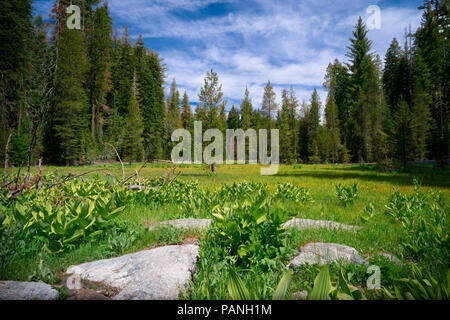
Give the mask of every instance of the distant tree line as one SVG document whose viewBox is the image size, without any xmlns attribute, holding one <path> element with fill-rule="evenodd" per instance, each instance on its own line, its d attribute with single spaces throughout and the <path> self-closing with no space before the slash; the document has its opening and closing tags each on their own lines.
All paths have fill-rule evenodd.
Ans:
<svg viewBox="0 0 450 320">
<path fill-rule="evenodd" d="M 42 17 L 31 18 L 31 0 L 14 0 L 7 3 L 0 14 L 2 43 L 0 65 L 1 69 L 0 116 L 0 159 L 4 159 L 4 153 L 8 144 L 10 162 L 17 165 L 43 158 L 49 163 L 81 164 L 100 159 L 114 159 L 116 153 L 108 146 L 113 145 L 123 159 L 131 161 L 147 159 L 169 159 L 172 149 L 171 134 L 175 129 L 184 128 L 194 134 L 194 121 L 203 121 L 203 131 L 215 127 L 224 132 L 228 129 L 280 129 L 280 160 L 285 163 L 309 162 L 316 163 L 378 162 L 387 166 L 395 160 L 406 166 L 408 161 L 434 159 L 444 162 L 449 156 L 449 119 L 448 104 L 449 62 L 448 19 L 449 1 L 428 0 L 419 8 L 423 13 L 421 25 L 415 33 L 405 33 L 404 46 L 394 38 L 383 61 L 371 52 L 372 43 L 368 38 L 368 31 L 361 18 L 357 21 L 348 49 L 346 63 L 336 60 L 328 65 L 324 85 L 329 95 L 323 105 L 315 89 L 309 101 L 297 101 L 293 87 L 282 91 L 280 105 L 270 80 L 265 87 L 262 105 L 254 108 L 247 88 L 240 106 L 232 106 L 228 113 L 217 73 L 212 70 L 208 72 L 199 94 L 196 109 L 192 111 L 187 92 L 181 95 L 174 78 L 167 98 L 163 88 L 166 68 L 158 54 L 145 46 L 142 36 L 132 44 L 127 28 L 120 36 L 114 31 L 107 4 L 96 0 L 81 1 L 84 25 L 83 31 L 67 29 L 65 9 L 70 0 L 56 0 L 51 24 L 44 24 Z"/>
</svg>

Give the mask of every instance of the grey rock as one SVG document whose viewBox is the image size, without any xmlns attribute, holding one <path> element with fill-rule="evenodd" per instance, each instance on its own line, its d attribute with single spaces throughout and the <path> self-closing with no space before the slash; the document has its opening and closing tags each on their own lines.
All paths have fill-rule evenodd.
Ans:
<svg viewBox="0 0 450 320">
<path fill-rule="evenodd" d="M 292 293 L 291 296 L 292 300 L 307 300 L 308 292 L 306 290 L 302 290 L 304 291 L 296 292 Z"/>
<path fill-rule="evenodd" d="M 293 259 L 288 266 L 293 269 L 306 264 L 318 264 L 322 265 L 329 264 L 335 261 L 340 261 L 348 263 L 351 263 L 368 265 L 368 262 L 364 260 L 354 248 L 339 244 L 316 242 L 318 243 L 311 243 L 306 245 L 300 249 L 300 254 Z"/>
<path fill-rule="evenodd" d="M 59 292 L 51 287 L 50 285 L 40 282 L 30 282 L 8 281 L 0 281 L 0 300 L 57 300 L 59 297 Z"/>
<path fill-rule="evenodd" d="M 296 228 L 300 230 L 311 229 L 318 229 L 322 228 L 331 229 L 340 229 L 348 231 L 356 231 L 361 229 L 362 227 L 358 226 L 346 225 L 332 221 L 324 220 L 301 219 L 297 218 L 294 218 L 287 222 L 282 225 L 285 228 Z"/>
<path fill-rule="evenodd" d="M 176 219 L 178 220 L 174 220 L 164 221 L 159 223 L 149 228 L 150 231 L 162 226 L 172 226 L 176 228 L 193 229 L 202 229 L 207 230 L 210 226 L 213 220 L 209 219 Z"/>
<path fill-rule="evenodd" d="M 78 276 L 82 279 L 90 281 L 99 282 L 119 290 L 119 294 L 113 298 L 117 300 L 173 300 L 178 299 L 182 291 L 185 291 L 188 285 L 188 281 L 192 279 L 192 275 L 196 268 L 196 263 L 199 257 L 198 254 L 199 247 L 196 245 L 185 245 L 181 246 L 167 246 L 139 252 L 115 258 L 96 261 L 69 267 L 66 273 L 74 276 Z"/>
<path fill-rule="evenodd" d="M 398 265 L 398 266 L 402 266 L 404 265 L 397 257 L 392 254 L 388 253 L 380 253 L 377 255 L 382 256 L 394 263 Z"/>
</svg>

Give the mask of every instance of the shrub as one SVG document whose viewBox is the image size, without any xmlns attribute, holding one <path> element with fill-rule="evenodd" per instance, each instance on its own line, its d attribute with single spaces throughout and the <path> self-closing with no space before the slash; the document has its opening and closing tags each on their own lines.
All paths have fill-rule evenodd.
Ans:
<svg viewBox="0 0 450 320">
<path fill-rule="evenodd" d="M 401 225 L 405 239 L 401 244 L 406 253 L 416 259 L 424 259 L 437 265 L 443 263 L 447 263 L 450 259 L 449 251 L 450 247 L 448 218 L 449 206 L 442 196 L 439 192 L 433 191 L 426 193 L 421 192 L 419 182 L 414 179 L 414 194 L 410 196 L 401 194 L 398 189 L 393 193 L 386 208 L 385 213 L 392 217 Z"/>
<path fill-rule="evenodd" d="M 353 204 L 353 203 L 358 197 L 358 185 L 359 184 L 355 183 L 353 185 L 349 186 L 343 186 L 340 184 L 336 185 L 336 193 L 339 200 L 342 203 L 346 206 Z"/>
<path fill-rule="evenodd" d="M 290 183 L 287 183 L 283 184 L 278 184 L 277 189 L 277 191 L 275 195 L 275 199 L 279 199 L 295 201 L 297 203 L 304 204 L 309 202 L 313 202 L 312 198 L 309 192 L 306 188 L 300 187 L 298 187 Z"/>
<path fill-rule="evenodd" d="M 208 232 L 210 239 L 223 248 L 223 253 L 231 256 L 236 257 L 236 265 L 244 269 L 251 267 L 256 268 L 260 267 L 265 270 L 272 269 L 276 266 L 277 261 L 273 260 L 286 250 L 286 246 L 283 242 L 283 236 L 286 231 L 281 225 L 288 220 L 287 215 L 281 210 L 271 210 L 269 206 L 267 198 L 260 197 L 252 201 L 246 201 L 241 204 L 237 204 L 230 208 L 225 208 L 218 206 L 213 209 L 213 214 L 215 222 Z"/>
</svg>

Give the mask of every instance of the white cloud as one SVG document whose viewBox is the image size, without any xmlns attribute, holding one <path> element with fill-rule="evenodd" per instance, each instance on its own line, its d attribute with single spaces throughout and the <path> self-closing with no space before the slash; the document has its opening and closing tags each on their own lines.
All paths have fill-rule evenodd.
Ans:
<svg viewBox="0 0 450 320">
<path fill-rule="evenodd" d="M 165 45 L 156 49 L 164 59 L 168 69 L 167 78 L 168 86 L 174 77 L 181 91 L 186 90 L 192 101 L 197 101 L 197 96 L 207 71 L 213 68 L 218 72 L 226 98 L 237 104 L 243 98 L 245 87 L 248 86 L 255 108 L 260 106 L 265 85 L 269 79 L 277 91 L 277 97 L 279 102 L 282 89 L 293 85 L 300 101 L 304 99 L 309 101 L 313 88 L 317 88 L 324 104 L 327 93 L 322 88 L 327 65 L 335 59 L 346 60 L 345 56 L 353 28 L 359 16 L 365 17 L 367 6 L 378 3 L 381 7 L 382 29 L 370 31 L 368 36 L 373 42 L 373 50 L 383 57 L 393 37 L 402 42 L 405 28 L 411 23 L 413 31 L 419 26 L 421 13 L 412 4 L 409 8 L 395 7 L 395 5 L 383 6 L 380 1 L 362 0 L 287 0 L 283 1 L 263 0 L 250 0 L 246 1 L 232 0 L 109 0 L 109 6 L 115 22 L 120 25 L 128 24 L 135 39 L 141 32 L 149 45 L 152 46 L 152 41 L 165 41 Z M 224 2 L 233 9 L 228 14 L 214 15 L 206 15 L 199 13 L 210 5 Z M 52 1 L 37 1 L 40 8 Z"/>
</svg>

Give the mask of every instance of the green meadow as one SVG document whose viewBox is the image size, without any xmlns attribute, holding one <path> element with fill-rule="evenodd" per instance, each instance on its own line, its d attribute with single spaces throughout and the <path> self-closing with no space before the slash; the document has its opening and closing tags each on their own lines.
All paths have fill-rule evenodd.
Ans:
<svg viewBox="0 0 450 320">
<path fill-rule="evenodd" d="M 303 245 L 312 242 L 338 243 L 355 248 L 371 264 L 381 268 L 381 285 L 389 292 L 394 292 L 396 279 L 407 278 L 411 275 L 410 262 L 440 281 L 445 281 L 449 265 L 448 256 L 448 201 L 450 193 L 450 174 L 425 165 L 412 167 L 409 172 L 384 173 L 374 165 L 282 165 L 276 176 L 261 176 L 261 165 L 217 165 L 215 173 L 211 173 L 207 165 L 181 165 L 174 171 L 180 175 L 168 187 L 171 191 L 163 196 L 158 193 L 143 196 L 144 201 L 134 198 L 143 191 L 129 190 L 123 191 L 123 210 L 112 220 L 112 224 L 97 236 L 81 238 L 75 243 L 59 250 L 47 250 L 45 235 L 32 236 L 28 235 L 13 236 L 17 230 L 5 229 L 2 235 L 0 280 L 38 280 L 58 285 L 63 279 L 65 269 L 71 265 L 125 254 L 153 247 L 196 242 L 200 244 L 201 258 L 198 264 L 199 269 L 185 298 L 196 299 L 229 299 L 228 276 L 231 268 L 238 273 L 256 299 L 270 299 L 284 273 L 285 267 Z M 239 212 L 259 201 L 259 197 L 264 200 L 271 199 L 269 203 L 264 202 L 257 210 L 267 210 L 268 216 L 275 212 L 281 212 L 285 221 L 293 217 L 318 220 L 326 220 L 362 227 L 358 232 L 322 229 L 302 230 L 289 230 L 277 236 L 277 244 L 259 248 L 254 261 L 233 253 L 226 241 L 216 240 L 216 226 L 207 232 L 166 227 L 149 231 L 148 227 L 162 221 L 183 218 L 215 218 L 214 213 L 227 212 L 228 208 Z M 395 192 L 405 197 L 402 201 L 413 202 L 420 198 L 417 189 L 423 197 L 423 203 L 433 205 L 437 192 L 443 200 L 440 209 L 444 216 L 443 233 L 438 236 L 445 241 L 437 245 L 439 252 L 434 254 L 435 245 L 415 251 L 403 245 L 412 241 L 402 221 L 389 214 L 387 207 L 399 204 L 392 198 Z M 62 179 L 70 173 L 75 175 L 94 170 L 100 170 L 69 181 L 81 190 L 97 183 L 113 186 L 112 174 L 117 182 L 122 180 L 121 164 L 101 164 L 82 167 L 43 167 L 43 176 Z M 366 266 L 352 265 L 332 265 L 330 270 L 332 282 L 341 271 L 347 275 L 347 281 L 362 290 L 366 298 L 381 299 L 389 298 L 380 290 L 366 290 L 366 282 L 369 276 Z M 139 168 L 142 185 L 158 181 L 171 172 L 171 164 L 136 164 L 125 164 L 125 177 L 132 176 Z M 317 266 L 308 266 L 294 273 L 286 293 L 286 298 L 292 298 L 295 291 L 310 290 L 321 269 Z M 350 201 L 339 197 L 338 188 L 350 190 L 356 184 L 357 190 Z M 65 194 L 60 200 L 64 203 L 72 201 L 65 188 L 56 187 L 48 193 Z M 403 264 L 399 266 L 378 254 L 389 253 L 399 258 Z M 14 202 L 22 202 L 21 197 L 29 197 L 26 191 Z M 295 196 L 282 196 L 290 188 Z M 6 212 L 13 216 L 16 209 L 9 207 Z M 131 178 L 127 184 L 137 184 L 137 178 Z M 14 177 L 18 171 L 11 170 L 10 176 Z M 184 203 L 198 199 L 198 203 Z M 262 243 L 266 239 L 260 239 L 254 243 Z M 33 167 L 31 176 L 38 172 Z M 434 235 L 426 241 L 435 241 Z M 249 229 L 256 234 L 260 231 Z"/>
</svg>

